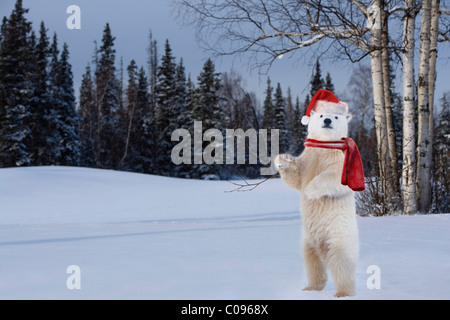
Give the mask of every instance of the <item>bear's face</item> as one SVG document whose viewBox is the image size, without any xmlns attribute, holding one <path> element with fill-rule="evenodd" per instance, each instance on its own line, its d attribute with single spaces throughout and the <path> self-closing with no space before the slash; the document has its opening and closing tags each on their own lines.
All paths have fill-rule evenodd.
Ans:
<svg viewBox="0 0 450 320">
<path fill-rule="evenodd" d="M 348 133 L 348 123 L 351 118 L 350 114 L 345 115 L 341 114 L 323 113 L 311 112 L 310 121 L 308 125 L 308 138 L 318 140 L 339 140 L 344 137 L 347 137 Z"/>
</svg>

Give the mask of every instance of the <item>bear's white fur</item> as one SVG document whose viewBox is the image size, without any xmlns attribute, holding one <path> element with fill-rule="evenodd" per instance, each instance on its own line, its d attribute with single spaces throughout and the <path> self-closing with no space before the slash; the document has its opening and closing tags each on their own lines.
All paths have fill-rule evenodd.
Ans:
<svg viewBox="0 0 450 320">
<path fill-rule="evenodd" d="M 300 191 L 301 197 L 301 204 L 300 208 L 303 232 L 302 237 L 302 244 L 305 267 L 308 283 L 304 290 L 322 290 L 327 280 L 326 268 L 330 271 L 337 290 L 335 296 L 341 297 L 355 294 L 355 273 L 359 250 L 354 193 L 350 188 L 341 184 L 341 177 L 344 160 L 344 153 L 340 150 L 307 147 L 301 155 L 295 158 L 287 154 L 278 155 L 274 162 L 279 169 L 281 177 L 287 185 Z M 338 140 L 347 136 L 349 115 L 324 113 L 311 113 L 311 117 L 308 127 L 308 137 L 317 140 Z M 332 120 L 328 128 L 324 122 L 325 118 Z"/>
</svg>

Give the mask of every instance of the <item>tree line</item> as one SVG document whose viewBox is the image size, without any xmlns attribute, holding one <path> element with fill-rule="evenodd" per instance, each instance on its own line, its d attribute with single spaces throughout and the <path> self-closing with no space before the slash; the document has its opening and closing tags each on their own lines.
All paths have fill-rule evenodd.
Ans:
<svg viewBox="0 0 450 320">
<path fill-rule="evenodd" d="M 44 22 L 41 23 L 38 36 L 25 16 L 28 10 L 23 8 L 22 1 L 18 0 L 11 15 L 3 19 L 0 36 L 0 167 L 55 165 L 81 166 L 156 174 L 179 177 L 225 179 L 234 176 L 259 177 L 259 165 L 208 165 L 204 164 L 176 165 L 171 162 L 171 151 L 176 143 L 170 139 L 172 132 L 181 127 L 193 131 L 194 120 L 202 120 L 203 130 L 232 128 L 249 129 L 279 129 L 281 133 L 281 152 L 293 149 L 300 152 L 304 133 L 298 122 L 303 112 L 297 97 L 295 107 L 289 90 L 286 98 L 279 83 L 274 91 L 269 78 L 263 109 L 255 93 L 244 90 L 242 77 L 234 71 L 218 74 L 212 61 L 208 58 L 195 82 L 186 73 L 182 58 L 176 61 L 168 40 L 164 44 L 163 54 L 159 56 L 157 43 L 150 32 L 148 54 L 148 71 L 133 60 L 124 68 L 122 60 L 118 68 L 113 34 L 110 25 L 106 23 L 100 45 L 95 44 L 93 61 L 87 65 L 81 81 L 78 104 L 75 98 L 72 69 L 69 60 L 69 48 L 65 43 L 60 53 L 56 32 L 50 42 Z"/>
</svg>

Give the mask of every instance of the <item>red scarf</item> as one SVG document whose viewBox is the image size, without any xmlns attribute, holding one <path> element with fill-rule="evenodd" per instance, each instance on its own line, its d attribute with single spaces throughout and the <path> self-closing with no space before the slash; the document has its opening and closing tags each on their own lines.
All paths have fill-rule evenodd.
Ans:
<svg viewBox="0 0 450 320">
<path fill-rule="evenodd" d="M 363 191 L 365 187 L 364 175 L 361 157 L 359 151 L 355 142 L 350 138 L 342 138 L 341 140 L 333 141 L 323 141 L 311 139 L 307 138 L 304 144 L 305 147 L 313 147 L 329 149 L 335 149 L 342 150 L 345 156 L 343 170 L 341 180 L 341 185 L 346 185 L 355 191 Z"/>
</svg>

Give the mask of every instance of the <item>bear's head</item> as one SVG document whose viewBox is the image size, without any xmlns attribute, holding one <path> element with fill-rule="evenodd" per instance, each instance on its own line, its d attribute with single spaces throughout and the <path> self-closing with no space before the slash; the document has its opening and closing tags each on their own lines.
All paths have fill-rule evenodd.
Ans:
<svg viewBox="0 0 450 320">
<path fill-rule="evenodd" d="M 308 106 L 306 114 L 301 121 L 303 125 L 308 125 L 308 138 L 316 140 L 340 140 L 340 139 L 348 136 L 348 123 L 352 117 L 348 112 L 348 104 L 339 100 L 334 94 L 327 90 L 321 89 L 312 98 Z"/>
<path fill-rule="evenodd" d="M 318 140 L 338 140 L 348 135 L 348 123 L 351 118 L 350 114 L 333 113 L 321 112 L 311 112 L 310 120 L 308 126 L 308 138 Z"/>
</svg>

